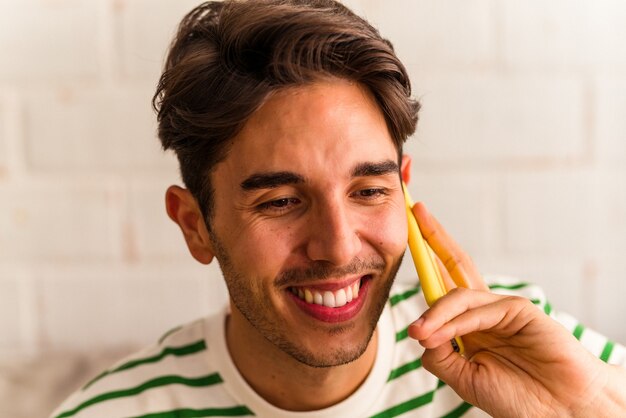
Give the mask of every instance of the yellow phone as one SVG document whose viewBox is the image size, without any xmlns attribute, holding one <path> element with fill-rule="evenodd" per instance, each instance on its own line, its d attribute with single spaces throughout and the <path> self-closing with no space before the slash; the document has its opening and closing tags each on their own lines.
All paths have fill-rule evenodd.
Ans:
<svg viewBox="0 0 626 418">
<path fill-rule="evenodd" d="M 419 228 L 415 217 L 412 211 L 413 202 L 409 194 L 407 186 L 403 183 L 406 210 L 408 221 L 408 244 L 412 257 L 420 282 L 423 294 L 428 306 L 432 306 L 440 297 L 444 296 L 447 292 L 432 249 L 424 239 Z M 450 341 L 455 351 L 463 355 L 464 349 L 463 343 L 460 337 L 456 337 Z"/>
</svg>

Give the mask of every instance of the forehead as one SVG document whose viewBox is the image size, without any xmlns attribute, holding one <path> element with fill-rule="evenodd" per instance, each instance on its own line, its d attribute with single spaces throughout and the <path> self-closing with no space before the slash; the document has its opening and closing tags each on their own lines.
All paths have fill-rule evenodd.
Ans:
<svg viewBox="0 0 626 418">
<path fill-rule="evenodd" d="M 240 133 L 235 137 L 227 158 L 216 167 L 216 173 L 222 171 L 224 175 L 245 176 L 255 172 L 288 170 L 313 176 L 320 170 L 331 171 L 336 175 L 347 170 L 360 162 L 386 159 L 397 160 L 397 151 L 389 133 L 383 114 L 370 92 L 359 84 L 341 80 L 333 80 L 314 83 L 310 85 L 286 88 L 272 95 L 249 119 Z"/>
</svg>

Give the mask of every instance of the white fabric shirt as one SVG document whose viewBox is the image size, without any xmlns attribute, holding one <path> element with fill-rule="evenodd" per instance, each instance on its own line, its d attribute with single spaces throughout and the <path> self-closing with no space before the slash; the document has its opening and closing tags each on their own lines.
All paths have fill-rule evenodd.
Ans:
<svg viewBox="0 0 626 418">
<path fill-rule="evenodd" d="M 158 418 L 226 416 L 252 416 L 278 418 L 392 417 L 398 416 L 441 417 L 476 417 L 489 415 L 463 401 L 451 388 L 421 367 L 422 347 L 415 341 L 407 337 L 406 328 L 427 309 L 418 285 L 396 284 L 393 288 L 390 299 L 378 323 L 378 350 L 374 366 L 364 383 L 347 399 L 326 409 L 307 412 L 295 412 L 279 409 L 261 398 L 246 382 L 238 371 L 228 352 L 225 336 L 225 322 L 227 310 L 178 328 L 165 335 L 158 343 L 116 364 L 73 395 L 52 414 L 54 418 L 77 417 L 104 418 L 129 417 Z M 593 354 L 612 364 L 626 365 L 626 349 L 591 330 L 585 328 L 570 316 L 554 312 L 538 287 L 507 278 L 499 277 L 489 281 L 493 292 L 526 297 L 572 332 Z"/>
</svg>

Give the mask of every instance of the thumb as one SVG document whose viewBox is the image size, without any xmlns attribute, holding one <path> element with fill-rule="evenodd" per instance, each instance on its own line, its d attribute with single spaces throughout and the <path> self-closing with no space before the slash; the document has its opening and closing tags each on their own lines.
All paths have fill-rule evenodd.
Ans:
<svg viewBox="0 0 626 418">
<path fill-rule="evenodd" d="M 430 349 L 426 349 L 422 357 L 422 363 L 423 367 L 444 382 L 466 401 L 474 404 L 476 401 L 472 395 L 472 391 L 468 383 L 471 378 L 471 373 L 470 369 L 476 366 L 454 350 L 451 344 L 445 343 L 436 348 Z"/>
<path fill-rule="evenodd" d="M 460 377 L 461 373 L 466 361 L 461 355 L 454 351 L 450 343 L 445 343 L 436 348 L 430 349 L 426 349 L 422 357 L 422 363 L 424 368 L 441 379 L 449 385 Z"/>
</svg>

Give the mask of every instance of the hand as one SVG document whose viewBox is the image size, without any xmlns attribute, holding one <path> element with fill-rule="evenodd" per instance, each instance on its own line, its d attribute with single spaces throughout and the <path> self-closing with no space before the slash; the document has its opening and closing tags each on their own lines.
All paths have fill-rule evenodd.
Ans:
<svg viewBox="0 0 626 418">
<path fill-rule="evenodd" d="M 426 349 L 422 359 L 423 366 L 445 382 L 468 402 L 495 416 L 527 416 L 531 417 L 587 415 L 591 412 L 593 416 L 624 415 L 626 396 L 623 392 L 624 370 L 607 365 L 592 355 L 566 330 L 526 299 L 489 293 L 488 288 L 471 260 L 428 212 L 423 204 L 417 203 L 413 209 L 424 237 L 441 261 L 443 277 L 449 287 L 456 287 L 439 300 L 414 323 L 409 328 L 409 335 L 420 342 Z M 455 336 L 462 336 L 465 347 L 464 357 L 454 352 L 449 341 Z"/>
</svg>

